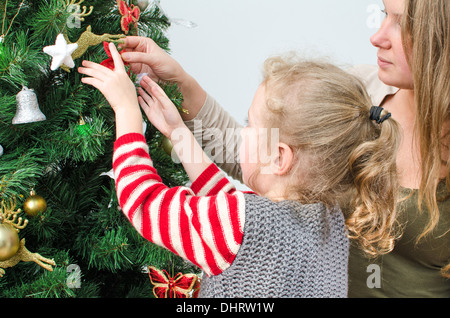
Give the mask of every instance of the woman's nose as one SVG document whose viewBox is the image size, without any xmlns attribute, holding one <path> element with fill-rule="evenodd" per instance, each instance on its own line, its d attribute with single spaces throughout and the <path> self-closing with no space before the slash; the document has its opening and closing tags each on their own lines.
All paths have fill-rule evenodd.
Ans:
<svg viewBox="0 0 450 318">
<path fill-rule="evenodd" d="M 383 23 L 379 30 L 370 38 L 370 41 L 373 46 L 377 48 L 388 49 L 392 46 L 390 41 L 385 23 Z"/>
</svg>

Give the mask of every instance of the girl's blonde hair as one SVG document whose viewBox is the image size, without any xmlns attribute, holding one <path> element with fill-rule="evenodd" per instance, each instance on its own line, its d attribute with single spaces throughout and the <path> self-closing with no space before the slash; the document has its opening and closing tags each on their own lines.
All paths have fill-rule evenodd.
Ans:
<svg viewBox="0 0 450 318">
<path fill-rule="evenodd" d="M 347 210 L 346 222 L 350 236 L 361 244 L 364 251 L 373 256 L 391 251 L 396 237 L 396 208 L 398 195 L 396 157 L 399 140 L 399 126 L 392 118 L 379 125 L 370 119 L 371 100 L 360 80 L 330 63 L 311 61 L 301 61 L 297 56 L 269 58 L 265 64 L 264 84 L 266 89 L 266 103 L 268 111 L 265 117 L 268 128 L 279 128 L 280 141 L 290 146 L 295 154 L 296 173 L 292 173 L 294 181 L 289 195 L 304 203 L 322 202 L 330 206 L 339 205 Z"/>
<path fill-rule="evenodd" d="M 418 141 L 420 146 L 421 170 L 422 177 L 419 192 L 419 200 L 418 205 L 421 209 L 424 202 L 430 216 L 428 224 L 418 239 L 419 240 L 432 232 L 439 222 L 440 215 L 437 203 L 439 199 L 447 200 L 448 196 L 444 198 L 436 198 L 437 188 L 440 181 L 441 168 L 444 163 L 447 167 L 446 180 L 448 193 L 450 189 L 450 158 L 447 151 L 446 157 L 443 156 L 442 147 L 450 147 L 448 127 L 444 132 L 444 127 L 450 120 L 450 2 L 446 0 L 434 0 L 430 1 L 416 0 L 407 0 L 403 19 L 403 35 L 405 51 L 410 53 L 410 65 L 414 79 L 415 105 L 416 112 L 415 129 L 415 137 Z M 443 275 L 450 278 L 450 264 L 443 268 Z"/>
</svg>

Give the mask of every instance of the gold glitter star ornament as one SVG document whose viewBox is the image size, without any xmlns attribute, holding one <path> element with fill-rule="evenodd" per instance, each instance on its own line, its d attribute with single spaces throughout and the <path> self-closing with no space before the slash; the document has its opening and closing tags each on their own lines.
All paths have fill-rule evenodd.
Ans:
<svg viewBox="0 0 450 318">
<path fill-rule="evenodd" d="M 56 39 L 55 45 L 51 46 L 44 47 L 43 51 L 47 54 L 53 57 L 51 66 L 51 70 L 54 71 L 58 69 L 63 64 L 71 68 L 73 68 L 75 65 L 74 61 L 72 57 L 72 53 L 78 48 L 78 43 L 72 43 L 68 44 L 63 34 L 59 34 Z"/>
</svg>

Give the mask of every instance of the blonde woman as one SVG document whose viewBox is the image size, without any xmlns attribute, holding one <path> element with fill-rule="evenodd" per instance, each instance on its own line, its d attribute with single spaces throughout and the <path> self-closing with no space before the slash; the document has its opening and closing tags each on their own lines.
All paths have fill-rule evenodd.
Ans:
<svg viewBox="0 0 450 318">
<path fill-rule="evenodd" d="M 360 77 L 365 76 L 367 87 L 375 92 L 375 103 L 389 110 L 402 127 L 402 141 L 397 159 L 403 198 L 399 205 L 401 212 L 399 220 L 403 227 L 403 237 L 397 242 L 394 251 L 378 260 L 367 260 L 353 249 L 350 260 L 350 297 L 450 297 L 449 265 L 450 259 L 450 202 L 449 197 L 450 181 L 449 177 L 450 89 L 450 3 L 445 0 L 414 0 L 406 1 L 384 0 L 386 17 L 379 31 L 371 37 L 371 42 L 378 50 L 378 70 L 371 75 L 381 80 L 379 90 L 376 79 L 371 78 L 369 69 L 359 69 Z M 394 89 L 383 87 L 385 83 Z"/>
<path fill-rule="evenodd" d="M 402 141 L 397 159 L 403 198 L 399 203 L 400 216 L 398 220 L 403 229 L 403 236 L 397 242 L 391 253 L 375 259 L 368 258 L 355 247 L 351 249 L 349 276 L 349 297 L 450 297 L 450 247 L 449 150 L 450 50 L 450 3 L 446 0 L 384 0 L 386 17 L 380 30 L 371 38 L 372 44 L 378 48 L 378 67 L 364 66 L 356 67 L 351 71 L 363 80 L 374 105 L 386 108 L 399 123 L 402 130 Z M 222 130 L 240 127 L 200 86 L 182 67 L 149 39 L 128 37 L 124 46 L 131 51 L 123 55 L 136 73 L 149 73 L 153 78 L 177 82 L 185 98 L 184 107 L 190 111 L 184 118 L 189 126 L 194 130 L 194 120 L 201 121 L 204 130 L 197 135 L 199 139 L 204 138 L 203 145 L 210 149 L 215 149 L 215 157 L 221 168 L 237 179 L 241 179 L 241 168 L 236 162 L 238 143 L 233 138 L 223 141 L 223 148 L 217 149 L 217 142 L 208 137 L 208 128 L 218 128 Z"/>
</svg>

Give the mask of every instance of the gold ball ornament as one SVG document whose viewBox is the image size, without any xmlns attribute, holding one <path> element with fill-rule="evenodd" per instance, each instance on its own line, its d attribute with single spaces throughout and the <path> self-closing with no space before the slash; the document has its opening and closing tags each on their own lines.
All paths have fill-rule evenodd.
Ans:
<svg viewBox="0 0 450 318">
<path fill-rule="evenodd" d="M 47 207 L 47 204 L 44 198 L 38 195 L 33 191 L 30 191 L 30 196 L 24 203 L 23 209 L 25 213 L 29 216 L 33 217 L 38 215 L 46 211 Z"/>
<path fill-rule="evenodd" d="M 166 154 L 168 154 L 170 157 L 172 154 L 173 146 L 171 142 L 168 138 L 164 136 L 162 140 L 161 145 Z"/>
<path fill-rule="evenodd" d="M 9 259 L 15 255 L 19 249 L 20 245 L 20 240 L 16 229 L 8 224 L 0 224 L 0 261 L 5 261 Z"/>
</svg>

